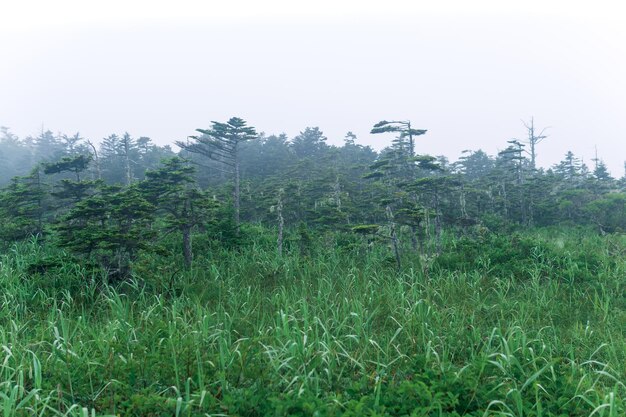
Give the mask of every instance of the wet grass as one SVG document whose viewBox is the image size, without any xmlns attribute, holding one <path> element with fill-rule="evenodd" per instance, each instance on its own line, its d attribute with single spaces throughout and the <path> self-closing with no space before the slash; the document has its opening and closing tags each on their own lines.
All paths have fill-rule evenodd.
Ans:
<svg viewBox="0 0 626 417">
<path fill-rule="evenodd" d="M 262 239 L 239 250 L 213 249 L 198 257 L 194 269 L 184 273 L 158 257 L 145 257 L 137 263 L 135 276 L 125 284 L 106 285 L 101 275 L 67 259 L 62 253 L 34 242 L 17 245 L 2 256 L 0 267 L 0 409 L 4 416 L 203 416 L 207 415 L 340 416 L 626 416 L 626 243 L 622 237 L 563 232 L 500 238 L 469 247 L 470 243 L 451 239 L 446 245 L 448 253 L 470 252 L 469 259 L 431 259 L 405 253 L 405 270 L 395 271 L 384 247 L 370 253 L 356 247 L 344 248 L 327 239 L 319 243 L 306 258 L 294 252 L 280 258 Z M 32 268 L 46 259 L 46 268 Z"/>
</svg>

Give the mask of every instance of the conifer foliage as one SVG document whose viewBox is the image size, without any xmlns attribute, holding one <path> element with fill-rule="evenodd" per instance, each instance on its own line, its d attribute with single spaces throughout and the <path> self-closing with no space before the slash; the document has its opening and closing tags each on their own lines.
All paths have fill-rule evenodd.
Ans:
<svg viewBox="0 0 626 417">
<path fill-rule="evenodd" d="M 19 139 L 4 127 L 0 132 L 0 159 L 13 162 L 8 154 L 21 158 L 23 166 L 7 162 L 2 171 L 17 174 L 6 180 L 0 194 L 0 237 L 5 245 L 34 236 L 66 249 L 75 256 L 92 261 L 116 277 L 127 277 L 142 253 L 173 253 L 182 268 L 191 268 L 200 241 L 205 252 L 212 242 L 236 247 L 246 241 L 247 225 L 260 224 L 274 228 L 276 250 L 282 257 L 298 246 L 305 255 L 308 251 L 310 238 L 348 235 L 367 246 L 381 245 L 399 270 L 405 258 L 416 257 L 427 261 L 440 255 L 445 235 L 472 236 L 481 230 L 506 231 L 527 227 L 572 224 L 592 227 L 600 233 L 620 233 L 626 229 L 624 210 L 626 179 L 615 179 L 597 154 L 592 171 L 570 151 L 561 162 L 548 169 L 535 167 L 531 152 L 526 152 L 527 142 L 511 139 L 496 157 L 479 150 L 465 152 L 452 164 L 445 157 L 420 154 L 416 140 L 428 131 L 414 128 L 410 121 L 380 121 L 372 127 L 371 134 L 389 135 L 389 146 L 378 152 L 359 144 L 357 136 L 348 131 L 341 146 L 334 146 L 319 127 L 307 127 L 294 137 L 259 134 L 241 118 L 234 117 L 225 122 L 214 122 L 184 142 L 176 142 L 181 149 L 178 156 L 169 146 L 157 146 L 148 138 L 112 134 L 102 140 L 99 147 L 77 134 L 56 136 L 47 130 L 34 138 Z M 529 132 L 535 145 L 545 136 Z"/>
</svg>

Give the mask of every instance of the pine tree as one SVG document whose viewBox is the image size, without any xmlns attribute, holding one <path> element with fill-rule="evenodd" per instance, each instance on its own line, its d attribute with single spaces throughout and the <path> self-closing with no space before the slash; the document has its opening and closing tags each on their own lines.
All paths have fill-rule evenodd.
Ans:
<svg viewBox="0 0 626 417">
<path fill-rule="evenodd" d="M 147 200 L 153 204 L 159 212 L 163 212 L 166 231 L 176 230 L 182 234 L 182 251 L 186 269 L 190 268 L 193 260 L 192 237 L 192 232 L 195 227 L 205 224 L 210 221 L 218 204 L 196 186 L 193 176 L 195 169 L 180 157 L 176 157 L 162 161 L 162 166 L 155 170 L 145 172 L 146 180 L 139 184 Z"/>
<path fill-rule="evenodd" d="M 308 158 L 319 158 L 329 146 L 326 144 L 327 138 L 319 128 L 320 127 L 308 127 L 291 141 L 291 147 L 299 159 Z"/>
<path fill-rule="evenodd" d="M 0 186 L 7 184 L 14 177 L 27 175 L 33 167 L 33 157 L 27 145 L 22 141 L 6 127 L 0 125 Z"/>
<path fill-rule="evenodd" d="M 65 152 L 63 142 L 49 130 L 42 130 L 40 135 L 34 138 L 30 137 L 26 138 L 27 143 L 31 145 L 33 149 L 35 163 L 52 161 L 57 160 L 62 157 Z"/>
<path fill-rule="evenodd" d="M 383 121 L 376 123 L 370 133 L 377 134 L 390 132 L 399 133 L 394 142 L 395 147 L 407 153 L 408 157 L 413 157 L 415 154 L 415 150 L 414 137 L 425 134 L 427 130 L 411 128 L 411 121 L 387 121 L 383 120 Z"/>
<path fill-rule="evenodd" d="M 223 123 L 213 121 L 211 129 L 197 129 L 195 130 L 203 135 L 189 137 L 195 141 L 192 143 L 177 141 L 177 145 L 186 151 L 193 153 L 199 154 L 205 157 L 218 162 L 223 166 L 225 171 L 234 177 L 233 203 L 235 227 L 238 235 L 240 227 L 240 153 L 241 143 L 258 138 L 256 131 L 253 127 L 249 127 L 243 119 L 234 117 Z"/>
<path fill-rule="evenodd" d="M 52 192 L 52 195 L 57 198 L 60 203 L 61 207 L 76 203 L 82 200 L 94 192 L 95 188 L 99 185 L 99 181 L 85 180 L 81 179 L 81 173 L 86 171 L 91 161 L 91 155 L 75 155 L 61 158 L 58 162 L 44 164 L 44 173 L 47 175 L 58 175 L 69 174 L 75 178 L 61 178 L 56 187 L 56 191 Z"/>
<path fill-rule="evenodd" d="M 577 182 L 577 180 L 582 178 L 582 163 L 579 158 L 576 158 L 574 154 L 570 151 L 568 151 L 565 156 L 563 160 L 553 167 L 554 172 L 563 177 L 563 179 L 571 184 Z"/>
<path fill-rule="evenodd" d="M 14 177 L 8 186 L 0 192 L 0 217 L 2 221 L 0 228 L 0 234 L 3 240 L 9 242 L 23 239 L 33 236 L 43 235 L 47 208 L 47 187 L 42 178 L 42 169 L 38 165 L 29 175 L 22 177 Z"/>
<path fill-rule="evenodd" d="M 126 278 L 131 271 L 131 265 L 141 250 L 150 247 L 155 231 L 151 226 L 154 216 L 155 207 L 146 200 L 138 188 L 134 186 L 124 189 L 118 186 L 103 186 L 98 193 L 81 200 L 59 219 L 55 227 L 58 233 L 60 247 L 66 248 L 76 254 L 96 259 L 107 272 L 110 278 L 118 280 Z"/>
</svg>

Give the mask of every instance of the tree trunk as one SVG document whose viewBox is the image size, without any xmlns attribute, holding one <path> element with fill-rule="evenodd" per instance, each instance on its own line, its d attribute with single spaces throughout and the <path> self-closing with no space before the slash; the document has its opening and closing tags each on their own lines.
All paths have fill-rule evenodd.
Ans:
<svg viewBox="0 0 626 417">
<path fill-rule="evenodd" d="M 335 201 L 336 206 L 338 211 L 341 211 L 342 207 L 341 194 L 341 186 L 339 180 L 339 176 L 337 176 L 336 179 L 335 183 L 333 187 L 333 190 Z"/>
<path fill-rule="evenodd" d="M 401 268 L 401 260 L 400 255 L 399 244 L 396 229 L 396 225 L 394 221 L 393 214 L 390 206 L 387 206 L 386 209 L 388 219 L 390 227 L 390 237 L 392 244 L 393 249 L 398 270 L 402 269 Z"/>
<path fill-rule="evenodd" d="M 466 210 L 466 199 L 465 190 L 463 182 L 461 184 L 461 190 L 459 199 L 460 203 L 461 213 L 463 218 L 469 218 L 468 214 Z"/>
<path fill-rule="evenodd" d="M 192 247 L 191 228 L 188 224 L 182 227 L 183 248 L 183 252 L 185 268 L 190 269 L 192 265 L 193 256 Z"/>
<path fill-rule="evenodd" d="M 508 210 L 508 201 L 507 197 L 506 186 L 504 181 L 502 181 L 501 186 L 501 191 L 503 198 L 503 206 L 504 216 L 505 220 L 509 221 Z"/>
<path fill-rule="evenodd" d="M 529 192 L 528 213 L 527 226 L 532 227 L 534 223 L 534 189 L 530 187 Z"/>
<path fill-rule="evenodd" d="M 441 252 L 442 242 L 442 229 L 440 212 L 439 201 L 439 197 L 437 193 L 435 193 L 435 225 L 436 253 L 439 255 Z"/>
<path fill-rule="evenodd" d="M 282 214 L 283 206 L 282 195 L 282 191 L 283 190 L 279 191 L 279 195 L 277 207 L 278 223 L 278 230 L 277 247 L 278 255 L 282 257 L 283 247 L 283 239 L 284 223 L 284 219 Z"/>
<path fill-rule="evenodd" d="M 401 261 L 399 247 L 398 239 L 397 237 L 395 224 L 393 221 L 391 224 L 391 238 L 395 257 L 398 270 L 402 269 L 401 268 Z"/>
<path fill-rule="evenodd" d="M 409 150 L 410 156 L 412 159 L 415 155 L 414 146 L 414 141 L 413 136 L 411 130 L 411 124 L 409 120 L 408 124 L 409 140 Z M 415 165 L 414 162 L 411 162 L 411 163 L 414 169 Z M 412 171 L 414 170 L 413 168 Z"/>
<path fill-rule="evenodd" d="M 125 172 L 126 186 L 130 186 L 132 182 L 132 174 L 130 160 L 130 142 L 129 144 L 130 139 L 126 136 L 124 141 L 125 165 Z"/>
<path fill-rule="evenodd" d="M 421 243 L 419 240 L 418 235 L 419 225 L 419 221 L 415 224 L 411 225 L 411 244 L 413 252 L 419 253 L 419 249 L 421 249 Z M 411 199 L 416 208 L 418 205 L 418 199 L 416 194 L 412 192 Z"/>
<path fill-rule="evenodd" d="M 537 139 L 534 134 L 534 118 L 531 118 L 531 124 L 529 128 L 528 127 L 529 138 L 531 158 L 531 169 L 534 171 L 536 168 L 536 149 Z"/>
<path fill-rule="evenodd" d="M 417 226 L 413 225 L 411 225 L 411 242 L 412 250 L 417 253 L 418 251 L 418 249 Z"/>
<path fill-rule="evenodd" d="M 420 255 L 425 255 L 426 251 L 425 240 L 426 242 L 426 236 L 425 225 L 417 225 L 417 233 L 418 247 L 418 251 Z"/>
<path fill-rule="evenodd" d="M 40 167 L 37 167 L 35 172 L 36 172 L 37 199 L 37 227 L 36 236 L 41 237 L 43 234 L 44 214 L 43 199 L 41 191 L 43 187 L 42 187 Z"/>
<path fill-rule="evenodd" d="M 100 162 L 97 151 L 94 145 L 91 141 L 87 141 L 87 144 L 92 148 L 94 156 L 94 160 L 96 168 L 97 175 L 97 179 L 101 181 L 101 171 Z"/>
<path fill-rule="evenodd" d="M 236 230 L 236 234 L 239 235 L 240 231 L 240 165 L 237 145 L 235 145 L 234 155 L 235 163 L 235 180 L 233 197 L 234 199 L 234 218 Z"/>
</svg>

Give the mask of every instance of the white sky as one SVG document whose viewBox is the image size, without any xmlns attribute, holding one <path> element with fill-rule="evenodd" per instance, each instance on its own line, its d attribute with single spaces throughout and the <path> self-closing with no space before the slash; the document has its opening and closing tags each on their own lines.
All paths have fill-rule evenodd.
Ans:
<svg viewBox="0 0 626 417">
<path fill-rule="evenodd" d="M 181 139 L 213 120 L 222 121 L 238 115 L 262 132 L 295 135 L 307 126 L 319 126 L 333 143 L 339 143 L 348 130 L 355 132 L 360 142 L 380 148 L 391 139 L 369 135 L 370 126 L 382 119 L 411 119 L 415 127 L 430 130 L 418 143 L 418 152 L 458 157 L 463 149 L 482 149 L 492 154 L 505 147 L 507 139 L 526 135 L 521 121 L 534 115 L 538 127 L 550 126 L 548 139 L 539 146 L 539 164 L 547 167 L 559 161 L 567 150 L 571 150 L 591 165 L 595 146 L 615 176 L 622 176 L 626 153 L 626 7 L 618 1 L 575 1 L 547 0 L 513 1 L 327 1 L 69 1 L 0 0 L 0 122 L 21 137 L 37 133 L 43 124 L 49 130 L 71 134 L 77 131 L 94 141 L 115 132 L 151 137 L 161 145 Z"/>
</svg>

